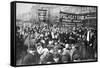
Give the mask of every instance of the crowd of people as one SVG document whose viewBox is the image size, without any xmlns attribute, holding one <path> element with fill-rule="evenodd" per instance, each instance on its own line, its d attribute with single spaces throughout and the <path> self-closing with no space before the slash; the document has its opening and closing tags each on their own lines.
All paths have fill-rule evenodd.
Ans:
<svg viewBox="0 0 100 68">
<path fill-rule="evenodd" d="M 66 63 L 70 62 L 85 61 L 91 59 L 95 60 L 97 57 L 97 40 L 97 33 L 96 29 L 84 26 L 79 26 L 77 27 L 75 26 L 70 29 L 66 29 L 62 27 L 57 27 L 56 25 L 48 26 L 49 25 L 42 23 L 44 24 L 38 25 L 39 24 L 24 25 L 26 24 L 19 26 L 17 24 L 16 29 L 16 36 L 17 46 L 16 44 L 17 52 L 17 60 L 22 59 L 19 64 L 27 65 L 36 64 L 43 64 L 60 63 Z M 23 54 L 21 54 L 25 52 L 27 53 Z M 18 57 L 21 56 L 20 58 Z"/>
</svg>

